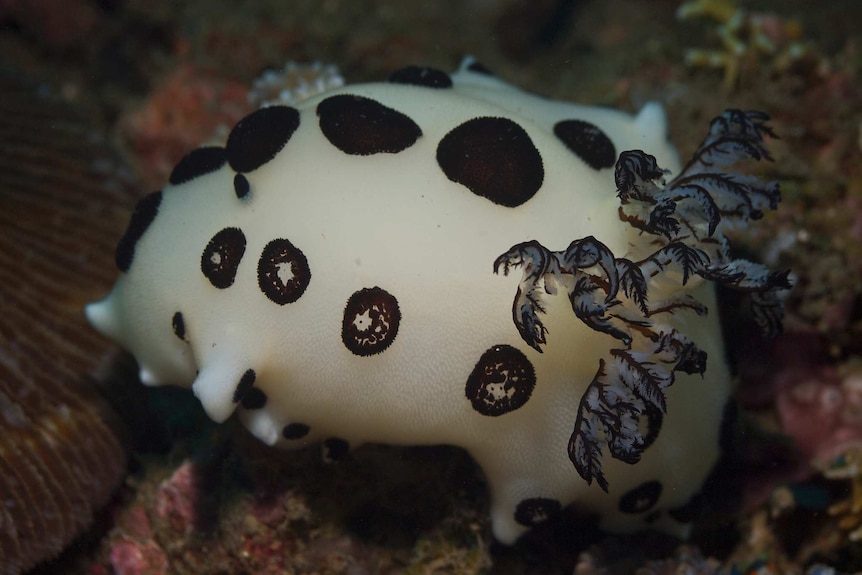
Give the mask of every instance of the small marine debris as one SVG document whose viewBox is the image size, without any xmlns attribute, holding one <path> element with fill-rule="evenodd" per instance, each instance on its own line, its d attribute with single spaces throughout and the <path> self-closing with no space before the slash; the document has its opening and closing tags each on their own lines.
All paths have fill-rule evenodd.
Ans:
<svg viewBox="0 0 862 575">
<path fill-rule="evenodd" d="M 708 18 L 715 22 L 714 34 L 720 43 L 720 48 L 688 48 L 684 57 L 686 65 L 692 67 L 722 69 L 724 74 L 723 86 L 727 89 L 734 89 L 746 73 L 755 71 L 768 62 L 769 69 L 776 72 L 785 71 L 797 62 L 812 55 L 814 51 L 813 44 L 803 38 L 802 24 L 798 20 L 785 18 L 776 14 L 751 12 L 739 7 L 735 0 L 689 0 L 680 5 L 676 14 L 679 21 L 702 17 Z"/>
</svg>

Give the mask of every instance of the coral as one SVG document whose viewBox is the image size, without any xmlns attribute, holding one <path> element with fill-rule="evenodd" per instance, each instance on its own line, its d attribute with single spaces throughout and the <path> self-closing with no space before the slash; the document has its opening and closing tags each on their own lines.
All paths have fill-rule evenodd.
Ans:
<svg viewBox="0 0 862 575">
<path fill-rule="evenodd" d="M 110 553 L 110 562 L 114 575 L 159 575 L 168 573 L 168 562 L 163 550 L 153 541 L 141 542 L 130 540 L 123 540 L 113 544 Z"/>
<path fill-rule="evenodd" d="M 16 575 L 53 556 L 89 525 L 95 512 L 107 501 L 124 474 L 126 458 L 121 423 L 97 391 L 95 374 L 110 345 L 82 326 L 81 304 L 110 280 L 110 257 L 100 248 L 111 243 L 123 224 L 123 213 L 131 194 L 122 166 L 100 135 L 90 127 L 92 122 L 45 86 L 4 72 L 0 76 L 0 115 L 0 242 L 0 439 L 0 575 Z"/>
<path fill-rule="evenodd" d="M 825 366 L 817 368 L 799 369 L 782 375 L 784 380 L 776 397 L 776 408 L 780 419 L 782 432 L 792 437 L 807 459 L 818 465 L 823 465 L 839 457 L 849 450 L 862 447 L 862 370 L 857 362 L 851 362 L 839 367 Z"/>
<path fill-rule="evenodd" d="M 162 482 L 158 487 L 155 506 L 155 513 L 160 520 L 169 522 L 174 530 L 182 533 L 191 530 L 197 522 L 197 507 L 201 500 L 196 469 L 194 464 L 190 461 L 184 461 L 169 479 Z"/>
<path fill-rule="evenodd" d="M 605 444 L 613 457 L 633 465 L 657 436 L 666 409 L 664 389 L 673 384 L 675 371 L 704 374 L 707 358 L 694 339 L 660 323 L 662 314 L 693 312 L 701 316 L 708 310 L 688 292 L 705 280 L 750 294 L 750 311 L 766 336 L 780 332 L 783 312 L 777 293 L 790 287 L 787 271 L 774 272 L 756 263 L 731 257 L 729 241 L 723 232 L 729 228 L 762 217 L 764 209 L 775 209 L 779 200 L 778 185 L 721 170 L 744 159 L 770 159 L 763 137 L 773 137 L 765 113 L 729 110 L 711 122 L 709 133 L 682 172 L 667 184 L 655 158 L 639 150 L 621 153 L 616 165 L 615 178 L 621 203 L 620 216 L 637 230 L 655 236 L 656 251 L 637 261 L 615 257 L 605 245 L 591 237 L 574 240 L 565 251 L 550 251 L 534 240 L 514 246 L 495 261 L 494 270 L 508 274 L 511 268 L 523 267 L 523 273 L 513 306 L 514 321 L 524 341 L 540 352 L 547 335 L 539 314 L 545 313 L 541 293 L 554 294 L 561 288 L 567 292 L 574 314 L 591 329 L 614 336 L 622 345 L 600 360 L 598 370 L 581 400 L 569 446 L 569 456 L 581 476 L 590 484 L 594 479 L 605 491 L 609 487 L 602 471 L 602 448 Z"/>
<path fill-rule="evenodd" d="M 697 17 L 708 17 L 716 22 L 715 35 L 720 39 L 721 49 L 706 49 L 692 48 L 685 51 L 685 64 L 695 67 L 718 68 L 724 70 L 724 88 L 733 88 L 745 71 L 754 69 L 763 58 L 769 58 L 771 68 L 776 71 L 786 70 L 799 61 L 811 55 L 814 51 L 811 43 L 802 40 L 802 29 L 799 21 L 783 19 L 776 15 L 751 13 L 738 6 L 735 0 L 690 0 L 681 4 L 676 14 L 679 20 L 686 20 Z"/>
<path fill-rule="evenodd" d="M 154 539 L 150 523 L 146 511 L 142 505 L 135 504 L 122 512 L 117 520 L 117 528 L 118 534 L 112 539 L 108 553 L 108 559 L 112 572 L 116 575 L 160 575 L 168 572 L 168 559 L 165 552 Z"/>
<path fill-rule="evenodd" d="M 252 88 L 248 95 L 249 103 L 255 107 L 261 107 L 273 105 L 295 105 L 299 102 L 322 92 L 343 86 L 344 80 L 336 66 L 319 62 L 308 64 L 300 64 L 293 62 L 288 62 L 281 71 L 268 70 L 253 82 Z"/>
<path fill-rule="evenodd" d="M 167 178 L 176 162 L 188 150 L 217 135 L 219 130 L 233 125 L 253 108 L 247 101 L 247 87 L 242 83 L 226 79 L 189 64 L 180 64 L 161 84 L 149 98 L 144 106 L 125 115 L 120 122 L 120 131 L 129 141 L 136 155 L 144 184 L 151 187 L 160 186 Z"/>
</svg>

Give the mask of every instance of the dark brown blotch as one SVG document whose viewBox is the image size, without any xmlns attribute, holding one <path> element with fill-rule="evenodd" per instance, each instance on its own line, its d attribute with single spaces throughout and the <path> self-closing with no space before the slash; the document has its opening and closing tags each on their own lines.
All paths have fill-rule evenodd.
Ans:
<svg viewBox="0 0 862 575">
<path fill-rule="evenodd" d="M 372 99 L 356 95 L 342 94 L 327 98 L 318 104 L 317 110 L 320 128 L 325 137 L 339 150 L 352 155 L 369 155 L 381 153 L 398 153 L 412 146 L 423 133 L 417 124 L 407 116 Z"/>
<path fill-rule="evenodd" d="M 283 427 L 282 434 L 283 437 L 288 440 L 296 440 L 307 436 L 310 431 L 310 427 L 308 425 L 300 423 L 291 423 Z"/>
<path fill-rule="evenodd" d="M 614 144 L 610 139 L 598 126 L 582 120 L 571 119 L 558 122 L 554 125 L 553 131 L 556 136 L 569 150 L 575 154 L 591 167 L 596 170 L 613 167 L 616 161 L 616 152 Z"/>
<path fill-rule="evenodd" d="M 529 136 L 523 128 L 510 119 L 494 117 L 481 117 L 464 122 L 446 134 L 437 147 L 436 158 L 439 166 L 450 180 L 463 185 L 475 194 L 502 206 L 515 207 L 522 205 L 535 195 L 543 183 L 544 173 L 541 156 Z"/>
<path fill-rule="evenodd" d="M 284 147 L 298 128 L 300 123 L 299 111 L 287 106 L 271 106 L 256 110 L 238 122 L 229 135 L 226 146 L 227 161 L 236 172 L 251 172 L 272 160 Z"/>
<path fill-rule="evenodd" d="M 117 244 L 115 255 L 115 262 L 118 269 L 123 272 L 128 272 L 133 261 L 137 244 L 156 217 L 162 200 L 162 192 L 158 191 L 150 194 L 141 199 L 136 206 L 131 216 L 129 224 L 124 234 Z"/>
<path fill-rule="evenodd" d="M 227 161 L 225 149 L 221 147 L 201 147 L 190 152 L 179 161 L 170 174 L 169 181 L 172 185 L 179 185 L 206 174 L 219 170 Z"/>
<path fill-rule="evenodd" d="M 453 84 L 450 76 L 445 72 L 435 68 L 415 66 L 409 66 L 395 71 L 390 76 L 388 82 L 396 84 L 412 85 L 440 89 L 451 88 Z"/>
</svg>

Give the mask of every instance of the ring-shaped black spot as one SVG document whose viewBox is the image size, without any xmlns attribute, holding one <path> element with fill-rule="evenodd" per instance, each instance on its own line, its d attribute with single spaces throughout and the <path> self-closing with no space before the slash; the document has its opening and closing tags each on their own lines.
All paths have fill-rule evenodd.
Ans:
<svg viewBox="0 0 862 575">
<path fill-rule="evenodd" d="M 236 172 L 251 172 L 273 159 L 284 147 L 299 126 L 300 120 L 299 113 L 296 109 L 285 106 L 271 106 L 256 110 L 238 122 L 229 135 L 226 146 L 227 161 Z"/>
<path fill-rule="evenodd" d="M 522 407 L 528 400 L 535 386 L 536 380 L 534 368 L 526 356 L 521 351 L 511 346 L 503 344 L 491 347 L 482 354 L 467 380 L 465 392 L 473 407 L 478 413 L 488 416 L 500 416 Z"/>
<path fill-rule="evenodd" d="M 388 80 L 390 83 L 412 85 L 434 88 L 443 89 L 452 87 L 452 81 L 449 75 L 441 70 L 429 67 L 412 66 L 408 66 L 395 71 L 390 76 Z"/>
<path fill-rule="evenodd" d="M 282 434 L 283 437 L 288 440 L 295 440 L 300 439 L 308 435 L 310 428 L 308 425 L 300 423 L 291 423 L 283 427 Z"/>
<path fill-rule="evenodd" d="M 303 253 L 288 240 L 279 238 L 271 241 L 266 245 L 261 254 L 258 265 L 258 283 L 261 290 L 270 300 L 277 304 L 282 305 L 294 302 L 300 298 L 310 283 L 311 274 L 307 260 Z"/>
<path fill-rule="evenodd" d="M 514 517 L 515 521 L 521 525 L 528 527 L 534 526 L 554 518 L 558 516 L 562 509 L 561 503 L 556 499 L 536 497 L 538 498 L 530 498 L 520 501 L 515 508 Z"/>
<path fill-rule="evenodd" d="M 172 327 L 173 331 L 177 338 L 185 341 L 186 329 L 183 314 L 178 311 L 172 316 Z"/>
<path fill-rule="evenodd" d="M 329 438 L 323 441 L 323 457 L 324 461 L 333 462 L 343 460 L 349 452 L 349 443 L 345 440 L 338 438 Z"/>
<path fill-rule="evenodd" d="M 364 288 L 353 293 L 348 300 L 343 314 L 342 331 L 342 339 L 345 346 L 354 354 L 360 356 L 368 356 L 380 353 L 389 347 L 397 335 L 401 318 L 400 309 L 396 298 L 385 290 L 376 286 L 372 288 Z"/>
<path fill-rule="evenodd" d="M 241 377 L 235 389 L 232 399 L 234 403 L 240 402 L 253 387 L 256 379 L 256 375 L 254 369 L 247 369 Z"/>
<path fill-rule="evenodd" d="M 615 166 L 617 156 L 614 144 L 606 134 L 598 127 L 591 123 L 580 120 L 571 119 L 558 122 L 553 126 L 554 133 L 570 151 L 575 154 L 591 167 L 596 170 Z"/>
<path fill-rule="evenodd" d="M 224 148 L 220 147 L 202 147 L 192 151 L 187 154 L 176 164 L 169 177 L 169 182 L 174 185 L 179 185 L 200 176 L 219 170 L 226 163 L 226 152 Z"/>
<path fill-rule="evenodd" d="M 247 178 L 242 174 L 236 174 L 233 181 L 234 189 L 237 198 L 242 199 L 248 195 L 250 191 L 250 185 Z"/>
<path fill-rule="evenodd" d="M 230 227 L 222 230 L 213 236 L 202 253 L 201 260 L 201 271 L 214 287 L 221 289 L 226 289 L 234 283 L 238 267 L 244 254 L 246 245 L 246 239 L 242 231 L 237 228 Z"/>
<path fill-rule="evenodd" d="M 138 202 L 130 218 L 130 222 L 124 234 L 119 241 L 115 253 L 115 263 L 120 271 L 125 272 L 129 270 L 133 260 L 137 243 L 157 216 L 162 197 L 162 191 L 157 191 L 146 196 Z"/>
<path fill-rule="evenodd" d="M 646 512 L 656 505 L 662 493 L 662 486 L 660 482 L 656 480 L 649 480 L 630 490 L 621 497 L 619 501 L 619 510 L 625 513 L 636 514 Z"/>
<path fill-rule="evenodd" d="M 412 146 L 423 133 L 417 124 L 407 116 L 372 99 L 355 95 L 343 94 L 329 97 L 319 103 L 317 107 L 320 128 L 325 137 L 339 150 L 352 155 L 368 155 L 380 153 L 398 153 Z"/>
<path fill-rule="evenodd" d="M 445 135 L 437 147 L 436 158 L 441 169 L 450 180 L 463 185 L 476 194 L 502 206 L 516 207 L 530 200 L 542 185 L 544 174 L 541 156 L 526 131 L 510 119 L 494 117 L 481 117 L 464 122 Z"/>
</svg>

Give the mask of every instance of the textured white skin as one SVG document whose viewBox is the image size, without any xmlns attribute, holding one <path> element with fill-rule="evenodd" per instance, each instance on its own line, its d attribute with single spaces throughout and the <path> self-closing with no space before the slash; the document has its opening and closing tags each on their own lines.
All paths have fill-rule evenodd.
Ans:
<svg viewBox="0 0 862 575">
<path fill-rule="evenodd" d="M 191 386 L 210 417 L 221 422 L 234 411 L 233 392 L 244 371 L 252 367 L 268 400 L 263 410 L 239 410 L 241 419 L 262 442 L 296 448 L 331 436 L 346 439 L 352 448 L 365 442 L 396 444 L 451 444 L 465 447 L 484 469 L 492 494 L 492 521 L 495 537 L 511 544 L 526 528 L 514 521 L 514 508 L 523 498 L 548 497 L 600 514 L 602 527 L 626 532 L 647 527 L 643 516 L 622 513 L 618 497 L 647 480 L 659 479 L 664 487 L 656 509 L 678 508 L 697 492 L 717 458 L 719 424 L 729 385 L 711 289 L 705 286 L 695 293 L 714 313 L 704 318 L 678 312 L 669 323 L 696 341 L 710 356 L 705 378 L 680 373 L 668 394 L 668 411 L 659 437 L 636 466 L 603 457 L 610 493 L 584 483 L 565 451 L 582 393 L 615 340 L 585 327 L 573 314 L 565 296 L 547 297 L 548 344 L 541 355 L 522 342 L 510 314 L 521 270 L 507 277 L 491 273 L 495 258 L 516 243 L 534 239 L 553 250 L 564 249 L 572 240 L 593 234 L 619 257 L 638 258 L 649 253 L 640 236 L 619 219 L 612 168 L 596 171 L 577 159 L 550 131 L 555 121 L 577 117 L 597 125 L 613 140 L 617 151 L 643 149 L 657 157 L 660 166 L 678 170 L 678 158 L 666 139 L 663 109 L 648 103 L 636 118 L 616 111 L 552 101 L 527 94 L 495 78 L 461 68 L 450 91 L 384 83 L 347 86 L 300 103 L 301 126 L 276 158 L 246 175 L 253 189 L 249 201 L 239 202 L 232 187 L 233 171 L 228 166 L 182 185 L 166 187 L 157 218 L 138 242 L 131 270 L 120 276 L 109 298 L 86 308 L 91 324 L 136 355 L 144 383 Z M 476 116 L 508 117 L 524 128 L 543 157 L 544 183 L 534 198 L 516 209 L 496 205 L 446 178 L 435 159 L 436 145 L 450 129 Z M 397 154 L 350 156 L 333 147 L 320 131 L 314 109 L 320 100 L 338 92 L 368 96 L 411 117 L 424 133 L 411 148 Z M 537 385 L 524 407 L 495 418 L 476 413 L 465 395 L 465 381 L 483 352 L 500 343 L 520 349 L 535 367 Z M 403 320 L 394 343 L 382 353 L 367 357 L 354 356 L 342 343 L 340 332 L 345 302 L 354 291 L 379 285 L 398 299 Z M 274 237 L 287 238 L 306 255 L 312 275 L 309 287 L 298 301 L 279 307 L 262 294 L 257 283 L 257 261 L 263 247 Z M 243 229 L 248 243 L 233 286 L 222 291 L 213 287 L 200 271 L 201 253 L 214 234 L 229 225 Z M 300 441 L 283 440 L 279 430 L 292 421 L 307 424 L 312 431 Z M 686 527 L 664 513 L 651 525 L 682 535 Z M 188 344 L 173 334 L 170 320 L 177 310 L 184 314 Z M 665 297 L 653 289 L 651 299 Z"/>
</svg>

